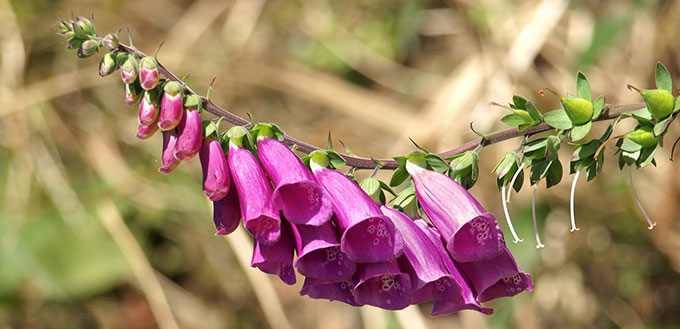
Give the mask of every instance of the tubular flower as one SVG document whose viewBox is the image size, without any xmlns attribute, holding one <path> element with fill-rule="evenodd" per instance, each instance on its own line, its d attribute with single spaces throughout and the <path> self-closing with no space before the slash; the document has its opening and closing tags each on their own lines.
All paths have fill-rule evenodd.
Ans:
<svg viewBox="0 0 680 329">
<path fill-rule="evenodd" d="M 164 85 L 164 93 L 162 97 L 159 121 L 158 125 L 161 130 L 166 131 L 175 128 L 180 123 L 184 110 L 182 100 L 181 86 L 178 82 L 172 81 Z"/>
<path fill-rule="evenodd" d="M 354 284 L 350 281 L 326 281 L 311 277 L 306 277 L 300 293 L 301 297 L 306 295 L 314 299 L 326 299 L 332 301 L 339 301 L 356 307 L 364 305 L 356 301 L 355 297 L 352 293 L 354 289 Z"/>
<path fill-rule="evenodd" d="M 155 121 L 148 125 L 139 125 L 138 130 L 136 136 L 140 139 L 147 139 L 151 137 L 156 131 L 158 131 L 157 121 Z"/>
<path fill-rule="evenodd" d="M 159 112 L 159 108 L 152 94 L 150 91 L 146 91 L 140 103 L 139 113 L 138 117 L 138 121 L 140 125 L 150 125 L 158 119 Z"/>
<path fill-rule="evenodd" d="M 443 174 L 420 167 L 409 159 L 406 164 L 406 169 L 413 178 L 418 199 L 425 213 L 435 226 L 446 242 L 446 247 L 454 259 L 460 262 L 466 262 L 493 258 L 503 252 L 505 245 L 503 234 L 493 214 L 487 212 L 471 194 L 457 182 Z"/>
<path fill-rule="evenodd" d="M 232 233 L 237 228 L 240 221 L 241 215 L 239 203 L 239 197 L 236 189 L 230 189 L 226 196 L 213 202 L 213 219 L 216 230 L 217 230 L 216 235 L 226 235 Z"/>
<path fill-rule="evenodd" d="M 158 66 L 156 59 L 152 56 L 146 56 L 140 60 L 139 67 L 140 84 L 144 90 L 150 90 L 155 88 L 158 84 L 160 80 Z"/>
<path fill-rule="evenodd" d="M 230 136 L 228 158 L 229 169 L 240 198 L 240 207 L 246 229 L 251 232 L 260 243 L 270 244 L 278 240 L 281 233 L 281 222 L 279 216 L 271 201 L 272 193 L 271 185 L 257 160 L 253 154 L 242 146 L 243 136 L 248 133 L 244 128 L 237 126 L 230 129 L 227 133 Z"/>
<path fill-rule="evenodd" d="M 161 163 L 163 165 L 159 168 L 159 172 L 167 174 L 171 172 L 179 165 L 180 161 L 175 158 L 173 154 L 177 139 L 177 134 L 175 130 L 170 131 L 163 133 L 163 147 Z"/>
<path fill-rule="evenodd" d="M 450 257 L 442 242 L 441 237 L 437 231 L 433 228 L 423 219 L 417 219 L 413 222 L 424 232 L 435 247 L 439 256 L 445 265 L 448 272 L 459 285 L 462 299 L 452 298 L 447 299 L 445 295 L 436 293 L 434 297 L 434 306 L 431 314 L 432 316 L 447 314 L 467 309 L 474 310 L 486 314 L 493 314 L 493 309 L 481 307 L 471 287 L 459 268 Z"/>
<path fill-rule="evenodd" d="M 282 211 L 286 219 L 293 223 L 317 226 L 328 222 L 332 214 L 332 205 L 331 200 L 326 191 L 317 184 L 312 175 L 297 156 L 287 146 L 275 139 L 260 135 L 258 139 L 258 155 L 263 167 L 274 185 L 274 189 L 272 200 L 276 208 Z"/>
<path fill-rule="evenodd" d="M 411 299 L 411 304 L 417 304 L 435 299 L 435 303 L 455 303 L 462 308 L 466 303 L 463 296 L 461 284 L 449 272 L 444 263 L 440 254 L 434 244 L 415 222 L 402 213 L 382 205 L 381 211 L 390 218 L 401 234 L 404 240 L 404 256 L 399 258 L 399 263 L 404 271 L 409 274 L 413 291 Z M 461 281 L 463 285 L 466 281 Z"/>
<path fill-rule="evenodd" d="M 357 273 L 355 279 L 357 282 L 354 288 L 353 293 L 358 303 L 371 305 L 385 309 L 392 310 L 397 310 L 402 309 L 409 305 L 411 293 L 411 281 L 408 274 L 404 273 L 400 270 L 396 260 L 376 263 L 363 263 L 357 264 Z"/>
<path fill-rule="evenodd" d="M 523 291 L 530 291 L 534 288 L 531 281 L 531 276 L 519 269 L 512 255 L 506 247 L 503 253 L 492 259 L 472 262 L 459 263 L 460 268 L 470 280 L 477 294 L 477 299 L 481 302 L 486 302 L 501 297 L 513 296 Z"/>
<path fill-rule="evenodd" d="M 250 267 L 257 267 L 263 272 L 271 274 L 278 275 L 284 283 L 291 285 L 296 282 L 295 272 L 292 265 L 293 259 L 294 248 L 290 230 L 284 226 L 284 229 L 282 229 L 280 237 L 277 241 L 269 245 L 263 244 L 256 240 Z"/>
<path fill-rule="evenodd" d="M 138 63 L 134 55 L 130 54 L 123 60 L 120 69 L 122 81 L 126 84 L 132 84 L 137 79 L 138 73 Z"/>
<path fill-rule="evenodd" d="M 215 201 L 219 200 L 225 197 L 230 189 L 231 179 L 227 159 L 219 142 L 213 139 L 204 139 L 199 154 L 203 175 L 203 190 L 205 194 L 210 200 Z"/>
<path fill-rule="evenodd" d="M 401 236 L 389 219 L 381 213 L 377 204 L 353 181 L 338 171 L 329 169 L 316 162 L 323 162 L 325 155 L 316 153 L 310 163 L 316 181 L 327 191 L 331 198 L 338 228 L 342 232 L 341 243 L 341 250 L 347 254 L 353 262 L 382 262 L 396 259 L 403 251 L 403 241 Z"/>
<path fill-rule="evenodd" d="M 177 128 L 178 132 L 178 138 L 174 156 L 179 160 L 185 161 L 190 159 L 198 153 L 202 145 L 202 124 L 200 115 L 197 110 L 189 110 L 187 109 Z"/>
<path fill-rule="evenodd" d="M 350 260 L 348 256 L 340 250 L 340 240 L 336 231 L 331 222 L 327 222 L 319 226 L 312 226 L 291 224 L 294 237 L 296 241 L 297 259 L 294 264 L 299 273 L 305 276 L 327 281 L 345 281 L 350 280 L 356 269 L 356 264 Z"/>
</svg>

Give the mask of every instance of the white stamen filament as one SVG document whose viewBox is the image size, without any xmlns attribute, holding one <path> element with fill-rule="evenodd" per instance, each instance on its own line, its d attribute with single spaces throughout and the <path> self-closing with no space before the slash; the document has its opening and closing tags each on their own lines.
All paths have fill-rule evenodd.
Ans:
<svg viewBox="0 0 680 329">
<path fill-rule="evenodd" d="M 537 226 L 536 215 L 536 206 L 535 208 L 536 200 L 536 194 L 537 186 L 539 185 L 535 184 L 533 189 L 532 202 L 532 215 L 535 234 L 537 245 L 536 247 L 537 249 L 546 247 L 545 246 L 542 242 L 541 242 Z"/>
<path fill-rule="evenodd" d="M 508 203 L 512 202 L 510 200 L 510 196 L 513 189 L 514 184 L 517 178 L 522 171 L 524 167 L 524 163 L 522 163 L 513 176 L 509 184 L 508 185 L 507 199 L 506 202 Z"/>
<path fill-rule="evenodd" d="M 651 230 L 656 226 L 656 222 L 654 222 L 651 220 L 642 206 L 637 194 L 635 190 L 635 188 L 632 177 L 632 169 L 633 168 L 629 167 L 629 180 L 634 198 L 638 206 L 646 220 L 648 224 L 648 229 Z"/>
<path fill-rule="evenodd" d="M 581 171 L 577 171 L 574 177 L 571 188 L 570 199 L 570 210 L 571 228 L 571 232 L 577 231 L 580 229 L 576 227 L 575 220 L 574 202 L 575 188 Z"/>
<path fill-rule="evenodd" d="M 522 242 L 523 240 L 518 237 L 515 231 L 510 218 L 507 206 L 506 197 L 506 192 L 505 190 L 506 186 L 502 186 L 501 195 L 502 193 L 502 203 L 505 216 L 508 226 L 514 238 L 514 243 Z"/>
</svg>

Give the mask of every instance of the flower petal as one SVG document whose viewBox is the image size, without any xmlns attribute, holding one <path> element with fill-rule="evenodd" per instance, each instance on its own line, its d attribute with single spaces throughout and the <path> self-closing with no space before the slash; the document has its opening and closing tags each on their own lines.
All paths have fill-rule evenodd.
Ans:
<svg viewBox="0 0 680 329">
<path fill-rule="evenodd" d="M 411 281 L 408 274 L 401 272 L 395 259 L 390 261 L 377 263 L 365 263 L 357 264 L 357 274 L 355 279 L 357 283 L 353 291 L 353 293 L 358 303 L 371 305 L 385 309 L 392 310 L 397 310 L 402 309 L 409 305 L 411 292 Z"/>
<path fill-rule="evenodd" d="M 251 262 L 251 266 L 259 268 L 263 272 L 271 274 L 278 275 L 284 283 L 291 285 L 296 282 L 295 272 L 292 265 L 293 261 L 294 246 L 290 231 L 288 228 L 282 230 L 280 237 L 277 241 L 269 245 L 263 244 L 256 240 Z"/>
<path fill-rule="evenodd" d="M 231 180 L 227 159 L 219 142 L 213 139 L 204 139 L 199 154 L 200 161 L 202 166 L 203 178 L 203 189 L 204 193 L 210 200 L 214 201 L 222 199 L 226 195 L 230 188 Z"/>
<path fill-rule="evenodd" d="M 306 277 L 302 288 L 299 295 L 303 296 L 306 295 L 314 299 L 327 299 L 331 301 L 338 301 L 354 306 L 362 306 L 362 304 L 358 303 L 352 293 L 355 285 L 350 281 L 342 281 L 338 282 L 321 280 L 311 277 Z"/>
<path fill-rule="evenodd" d="M 181 162 L 174 157 L 174 150 L 176 143 L 177 139 L 177 135 L 176 130 L 170 130 L 172 131 L 163 132 L 163 148 L 161 160 L 161 167 L 159 168 L 159 172 L 167 174 L 173 171 Z"/>
<path fill-rule="evenodd" d="M 306 276 L 328 281 L 345 281 L 350 280 L 356 269 L 356 264 L 350 260 L 348 256 L 340 250 L 340 240 L 336 231 L 331 223 L 328 222 L 319 226 L 312 226 L 291 224 L 296 243 L 296 248 L 298 256 L 295 265 L 299 273 Z"/>
<path fill-rule="evenodd" d="M 460 268 L 470 280 L 478 296 L 478 301 L 483 302 L 488 301 L 496 298 L 503 297 L 513 296 L 523 291 L 530 291 L 534 288 L 531 281 L 531 276 L 520 270 L 517 265 L 511 253 L 506 247 L 501 255 L 489 260 L 473 262 L 459 263 Z"/>
<path fill-rule="evenodd" d="M 213 218 L 215 227 L 217 231 L 216 235 L 226 235 L 233 232 L 237 228 L 240 221 L 241 215 L 239 201 L 239 197 L 236 189 L 230 189 L 227 195 L 219 200 L 213 202 Z"/>
<path fill-rule="evenodd" d="M 195 156 L 200 150 L 202 143 L 202 124 L 200 115 L 197 110 L 185 110 L 185 113 L 177 128 L 178 132 L 178 139 L 174 154 L 177 159 L 183 161 L 188 160 Z"/>
</svg>

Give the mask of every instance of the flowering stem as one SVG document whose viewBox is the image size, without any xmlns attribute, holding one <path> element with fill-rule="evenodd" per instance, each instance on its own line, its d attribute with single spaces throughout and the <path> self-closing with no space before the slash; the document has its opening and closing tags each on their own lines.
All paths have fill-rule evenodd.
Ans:
<svg viewBox="0 0 680 329">
<path fill-rule="evenodd" d="M 518 176 L 521 172 L 526 164 L 522 163 L 513 176 L 509 184 L 508 185 L 507 199 L 506 201 L 507 203 L 511 203 L 510 198 L 511 193 L 513 189 L 514 184 Z"/>
<path fill-rule="evenodd" d="M 546 247 L 545 246 L 541 241 L 538 230 L 537 226 L 536 213 L 536 192 L 538 185 L 539 184 L 535 184 L 533 187 L 532 200 L 532 215 L 533 223 L 537 245 L 536 247 L 537 249 L 542 248 Z"/>
<path fill-rule="evenodd" d="M 570 210 L 571 228 L 571 232 L 577 231 L 580 229 L 576 227 L 575 221 L 574 208 L 574 202 L 575 188 L 581 171 L 577 171 L 574 177 L 571 188 L 570 199 Z"/>
<path fill-rule="evenodd" d="M 506 129 L 487 134 L 483 138 L 479 138 L 444 152 L 438 154 L 440 157 L 445 158 L 468 151 L 473 150 L 478 147 L 483 147 L 500 142 L 522 136 L 527 136 L 554 129 L 545 123 L 520 131 L 514 128 Z M 346 161 L 346 165 L 359 169 L 374 169 L 376 164 L 375 160 L 383 164 L 382 169 L 396 169 L 401 165 L 392 159 L 374 159 L 343 154 L 341 155 Z M 215 104 L 205 97 L 201 96 L 204 107 L 207 111 L 217 116 L 222 117 L 229 123 L 247 128 L 251 128 L 253 123 Z M 636 104 L 613 105 L 609 104 L 604 106 L 602 114 L 595 121 L 600 121 L 611 120 L 617 118 L 624 112 L 636 110 L 644 108 L 644 103 L 634 103 Z M 284 135 L 284 142 L 289 145 L 295 145 L 298 151 L 308 154 L 321 148 L 294 138 L 288 135 Z M 159 70 L 169 81 L 176 81 L 182 84 L 185 88 L 187 94 L 198 94 L 173 73 L 164 66 L 159 63 Z M 119 44 L 119 50 L 142 57 L 148 56 L 132 46 L 123 44 Z M 92 39 L 100 40 L 104 38 L 96 37 Z"/>
<path fill-rule="evenodd" d="M 656 223 L 651 220 L 642 206 L 637 194 L 635 190 L 635 188 L 632 177 L 632 167 L 629 167 L 629 181 L 634 198 L 638 206 L 646 220 L 648 224 L 648 228 L 649 230 L 653 229 L 656 224 Z"/>
<path fill-rule="evenodd" d="M 507 223 L 511 233 L 512 234 L 514 239 L 513 243 L 518 243 L 523 241 L 523 239 L 520 239 L 515 231 L 509 215 L 506 199 L 506 192 L 505 190 L 506 186 L 502 186 L 501 192 L 502 196 L 502 203 L 505 216 Z"/>
</svg>

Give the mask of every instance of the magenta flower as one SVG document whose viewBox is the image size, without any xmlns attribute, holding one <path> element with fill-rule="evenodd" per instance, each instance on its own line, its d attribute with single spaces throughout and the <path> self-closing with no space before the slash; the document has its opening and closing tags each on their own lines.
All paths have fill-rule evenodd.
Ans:
<svg viewBox="0 0 680 329">
<path fill-rule="evenodd" d="M 180 122 L 184 112 L 181 86 L 178 82 L 172 81 L 164 85 L 164 93 L 161 102 L 161 107 L 158 126 L 161 130 L 166 131 L 175 128 Z"/>
<path fill-rule="evenodd" d="M 440 233 L 446 242 L 446 247 L 454 259 L 460 262 L 466 262 L 493 258 L 503 252 L 505 245 L 503 234 L 493 214 L 487 212 L 467 190 L 454 180 L 443 174 L 423 168 L 408 160 L 405 167 L 413 179 L 418 199 L 425 213 Z"/>
<path fill-rule="evenodd" d="M 250 266 L 259 268 L 263 272 L 271 274 L 278 275 L 284 283 L 291 285 L 296 282 L 295 272 L 292 265 L 293 260 L 294 248 L 290 231 L 285 225 L 281 231 L 280 238 L 272 244 L 263 244 L 258 240 L 255 241 L 255 246 Z"/>
<path fill-rule="evenodd" d="M 146 91 L 140 103 L 138 121 L 140 125 L 150 125 L 156 121 L 157 121 L 159 113 L 159 108 L 154 97 L 150 91 Z"/>
<path fill-rule="evenodd" d="M 122 79 L 125 84 L 132 84 L 137 79 L 138 71 L 138 64 L 134 54 L 129 54 L 123 61 L 120 68 L 121 76 Z"/>
<path fill-rule="evenodd" d="M 301 297 L 306 295 L 314 299 L 326 299 L 332 301 L 339 301 L 354 306 L 362 306 L 362 304 L 358 303 L 352 293 L 354 289 L 354 284 L 350 281 L 326 281 L 310 277 L 306 277 L 300 293 Z"/>
<path fill-rule="evenodd" d="M 230 189 L 226 196 L 213 202 L 213 219 L 216 230 L 217 230 L 216 235 L 226 235 L 232 233 L 237 228 L 240 221 L 241 215 L 239 201 L 239 197 L 236 189 Z"/>
<path fill-rule="evenodd" d="M 281 233 L 281 223 L 278 212 L 271 201 L 273 191 L 270 183 L 254 155 L 242 146 L 243 136 L 248 133 L 244 128 L 237 126 L 232 128 L 226 133 L 230 136 L 228 158 L 229 168 L 233 182 L 237 189 L 239 195 L 241 212 L 246 229 L 252 233 L 258 241 L 264 244 L 270 244 L 278 240 Z"/>
<path fill-rule="evenodd" d="M 481 302 L 485 302 L 496 298 L 503 297 L 513 296 L 523 291 L 530 291 L 534 289 L 530 275 L 520 270 L 510 252 L 506 247 L 503 253 L 492 259 L 481 261 L 459 263 L 460 268 L 470 280 L 477 294 L 477 299 Z"/>
<path fill-rule="evenodd" d="M 275 139 L 260 135 L 258 139 L 258 154 L 262 165 L 275 187 L 272 200 L 277 209 L 281 210 L 286 219 L 292 223 L 318 226 L 324 224 L 332 217 L 332 205 L 329 195 L 316 182 L 313 176 L 298 157 L 286 145 Z"/>
<path fill-rule="evenodd" d="M 182 161 L 189 160 L 197 154 L 201 148 L 203 136 L 202 127 L 202 123 L 200 115 L 197 110 L 189 110 L 187 109 L 177 128 L 178 132 L 178 137 L 174 155 L 177 159 Z"/>
<path fill-rule="evenodd" d="M 180 161 L 174 157 L 174 150 L 177 140 L 177 134 L 175 129 L 171 131 L 163 132 L 163 148 L 161 162 L 162 166 L 159 168 L 159 172 L 167 174 L 171 172 L 179 165 Z"/>
<path fill-rule="evenodd" d="M 148 125 L 139 125 L 138 130 L 136 136 L 140 139 L 147 139 L 151 137 L 158 129 L 157 122 L 155 121 Z"/>
<path fill-rule="evenodd" d="M 152 56 L 146 56 L 140 60 L 139 67 L 139 71 L 140 81 L 141 87 L 145 90 L 150 90 L 155 88 L 158 84 L 160 80 L 158 66 L 156 59 Z"/>
<path fill-rule="evenodd" d="M 342 232 L 341 243 L 341 250 L 347 254 L 353 262 L 382 262 L 396 259 L 403 251 L 403 241 L 401 236 L 389 219 L 381 213 L 377 204 L 353 181 L 338 171 L 326 168 L 316 161 L 323 161 L 324 154 L 316 153 L 310 162 L 315 179 L 327 192 L 331 198 L 338 228 Z"/>
<path fill-rule="evenodd" d="M 291 224 L 296 243 L 297 257 L 295 265 L 299 273 L 305 276 L 327 281 L 345 281 L 350 280 L 356 269 L 356 264 L 350 260 L 348 256 L 340 250 L 340 240 L 334 227 L 331 222 L 327 222 L 319 226 L 312 226 Z"/>
<path fill-rule="evenodd" d="M 213 139 L 204 139 L 199 154 L 200 161 L 202 166 L 203 178 L 203 191 L 208 198 L 213 201 L 219 200 L 225 197 L 230 189 L 231 179 L 227 159 L 219 142 Z"/>
<path fill-rule="evenodd" d="M 365 263 L 357 264 L 357 273 L 355 279 L 357 283 L 353 291 L 356 301 L 361 304 L 366 304 L 390 310 L 397 310 L 402 309 L 409 305 L 411 293 L 411 281 L 408 274 L 404 273 L 400 270 L 396 260 L 376 263 Z"/>
<path fill-rule="evenodd" d="M 436 248 L 437 252 L 451 277 L 446 280 L 453 278 L 460 288 L 460 295 L 452 296 L 447 296 L 445 288 L 443 291 L 435 290 L 433 296 L 434 303 L 431 315 L 435 316 L 440 315 L 448 314 L 467 309 L 474 310 L 486 314 L 492 314 L 494 309 L 486 308 L 481 306 L 468 282 L 457 265 L 450 257 L 442 242 L 441 237 L 438 232 L 423 219 L 417 219 L 414 221 Z M 440 285 L 448 285 L 451 281 L 442 281 Z M 416 294 L 415 299 L 420 299 Z"/>
<path fill-rule="evenodd" d="M 135 83 L 131 83 L 133 84 L 125 84 L 124 91 L 124 100 L 126 104 L 130 106 L 131 105 L 135 104 L 139 99 L 141 95 L 140 90 L 138 89 L 142 89 Z"/>
</svg>

